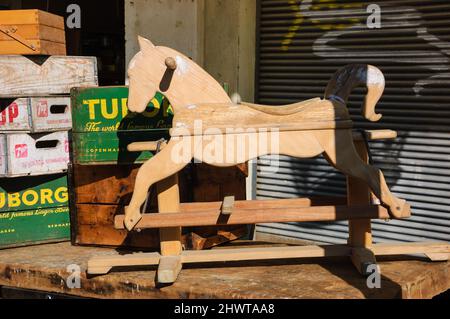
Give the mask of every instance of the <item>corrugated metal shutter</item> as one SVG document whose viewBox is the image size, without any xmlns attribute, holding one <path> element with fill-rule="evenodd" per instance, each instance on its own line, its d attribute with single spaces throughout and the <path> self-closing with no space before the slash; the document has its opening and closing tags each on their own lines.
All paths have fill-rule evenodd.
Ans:
<svg viewBox="0 0 450 319">
<path fill-rule="evenodd" d="M 386 76 L 386 91 L 376 110 L 384 115 L 379 123 L 369 123 L 359 115 L 364 89 L 356 90 L 349 99 L 349 108 L 357 128 L 387 128 L 399 131 L 399 138 L 393 141 L 370 143 L 375 164 L 384 171 L 387 181 L 394 193 L 408 200 L 413 206 L 413 218 L 400 221 L 375 221 L 373 225 L 375 242 L 386 241 L 450 240 L 450 12 L 450 1 L 379 0 L 375 2 L 381 9 L 381 28 L 369 29 L 367 23 L 369 2 L 296 0 L 292 1 L 280 1 L 260 0 L 259 5 L 259 19 L 257 65 L 257 101 L 266 104 L 286 104 L 323 95 L 327 83 L 331 76 L 338 68 L 350 63 L 368 63 L 379 67 Z M 345 195 L 345 181 L 343 176 L 328 165 L 323 158 L 304 160 L 281 157 L 279 173 L 265 176 L 261 172 L 267 158 L 258 160 L 257 198 L 282 198 L 315 195 Z M 294 223 L 261 225 L 256 228 L 258 232 L 308 240 L 333 243 L 344 243 L 347 238 L 347 222 L 340 223 Z"/>
</svg>

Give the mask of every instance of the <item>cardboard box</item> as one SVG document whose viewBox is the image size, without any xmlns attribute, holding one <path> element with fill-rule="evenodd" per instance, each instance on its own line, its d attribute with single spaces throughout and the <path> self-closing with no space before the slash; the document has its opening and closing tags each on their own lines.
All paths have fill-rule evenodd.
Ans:
<svg viewBox="0 0 450 319">
<path fill-rule="evenodd" d="M 40 175 L 60 173 L 66 171 L 69 160 L 69 141 L 67 132 L 56 132 L 48 134 L 0 134 L 0 177 L 11 177 L 31 175 Z"/>
<path fill-rule="evenodd" d="M 47 12 L 32 9 L 30 10 L 0 10 L 0 54 L 7 55 L 66 55 L 65 26 L 64 18 Z"/>
<path fill-rule="evenodd" d="M 71 97 L 73 128 L 73 137 L 74 163 L 83 165 L 110 164 L 130 164 L 143 162 L 151 158 L 152 154 L 148 152 L 129 153 L 126 147 L 131 143 L 136 142 L 157 140 L 169 137 L 168 131 L 172 123 L 172 110 L 167 99 L 159 93 L 153 99 L 144 113 L 140 114 L 128 113 L 127 103 L 128 97 L 128 87 L 102 87 L 100 88 L 77 88 L 72 90 Z"/>
<path fill-rule="evenodd" d="M 58 175 L 32 177 L 22 177 L 10 179 L 0 179 L 0 248 L 14 247 L 33 244 L 70 240 L 70 218 L 68 204 L 67 176 L 60 174 Z"/>
<path fill-rule="evenodd" d="M 0 99 L 0 133 L 13 132 L 24 132 L 35 133 L 55 131 L 68 130 L 72 129 L 72 124 L 70 102 L 70 97 L 38 97 L 34 98 L 20 98 L 15 100 L 7 99 Z"/>
</svg>

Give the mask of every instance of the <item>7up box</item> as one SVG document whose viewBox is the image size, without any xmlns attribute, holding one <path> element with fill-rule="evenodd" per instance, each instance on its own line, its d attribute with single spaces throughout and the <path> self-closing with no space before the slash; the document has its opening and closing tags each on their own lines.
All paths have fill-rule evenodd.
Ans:
<svg viewBox="0 0 450 319">
<path fill-rule="evenodd" d="M 153 155 L 149 152 L 142 152 L 132 153 L 127 151 L 127 146 L 132 142 L 155 141 L 168 136 L 168 131 L 172 123 L 172 111 L 168 101 L 162 94 L 158 93 L 151 101 L 143 114 L 129 113 L 127 108 L 128 92 L 128 87 L 121 87 L 77 88 L 72 90 L 71 97 L 73 128 L 73 140 L 74 162 L 81 165 L 104 164 L 130 164 L 143 162 Z"/>
<path fill-rule="evenodd" d="M 70 239 L 70 223 L 68 203 L 67 178 L 66 175 L 55 175 L 32 177 L 24 177 L 8 179 L 0 179 L 0 248 L 13 247 L 46 242 L 51 242 L 64 241 Z"/>
<path fill-rule="evenodd" d="M 69 144 L 67 132 L 55 132 L 47 134 L 0 134 L 0 177 L 13 177 L 31 175 L 39 175 L 60 173 L 66 171 L 69 160 Z"/>
<path fill-rule="evenodd" d="M 0 132 L 29 132 L 33 133 L 70 130 L 72 126 L 70 103 L 70 97 L 34 97 L 30 98 L 19 98 L 15 100 L 7 99 L 0 99 Z"/>
</svg>

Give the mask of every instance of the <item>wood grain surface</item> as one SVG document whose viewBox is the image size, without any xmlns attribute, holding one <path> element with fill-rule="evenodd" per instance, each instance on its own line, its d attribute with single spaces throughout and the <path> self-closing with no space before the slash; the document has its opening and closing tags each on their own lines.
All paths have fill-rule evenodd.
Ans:
<svg viewBox="0 0 450 319">
<path fill-rule="evenodd" d="M 49 94 L 69 94 L 72 87 L 77 87 L 98 86 L 97 66 L 96 57 L 90 57 L 53 56 L 46 58 L 40 57 L 33 61 L 25 56 L 6 55 L 0 56 L 0 97 L 12 97 L 45 96 Z"/>
<path fill-rule="evenodd" d="M 88 259 L 95 256 L 112 256 L 118 253 L 112 249 L 74 247 L 67 243 L 61 243 L 0 251 L 0 285 L 25 288 L 95 298 L 322 298 L 346 298 L 350 299 L 371 298 L 430 298 L 450 289 L 450 262 L 429 262 L 417 257 L 402 257 L 402 261 L 398 257 L 378 258 L 382 274 L 381 289 L 369 289 L 366 284 L 366 279 L 359 274 L 353 266 L 349 258 L 304 259 L 300 261 L 242 262 L 189 266 L 185 266 L 176 283 L 171 286 L 155 286 L 155 266 L 140 271 L 136 269 L 125 272 L 117 272 L 106 275 L 87 279 L 85 273 Z M 81 289 L 68 289 L 65 283 L 68 276 L 67 267 L 70 263 L 81 266 Z M 240 247 L 251 244 L 239 242 L 233 245 Z"/>
</svg>

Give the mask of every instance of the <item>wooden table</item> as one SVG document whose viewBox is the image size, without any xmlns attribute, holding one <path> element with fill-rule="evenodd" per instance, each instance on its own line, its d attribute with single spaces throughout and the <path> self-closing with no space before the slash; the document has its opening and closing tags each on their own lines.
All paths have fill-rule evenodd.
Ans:
<svg viewBox="0 0 450 319">
<path fill-rule="evenodd" d="M 69 242 L 4 250 L 0 250 L 0 286 L 20 288 L 85 297 L 104 298 L 431 298 L 450 289 L 450 262 L 428 262 L 425 258 L 411 257 L 379 258 L 382 276 L 381 289 L 368 289 L 365 280 L 352 265 L 349 258 L 329 258 L 247 263 L 225 263 L 206 265 L 185 266 L 176 283 L 170 286 L 155 287 L 156 267 L 150 267 L 145 271 L 126 271 L 114 272 L 104 276 L 86 278 L 85 272 L 88 259 L 95 256 L 118 254 L 115 250 L 103 248 L 79 247 L 71 246 Z M 70 274 L 67 270 L 67 265 L 76 264 L 81 267 L 81 289 L 68 289 L 65 281 Z M 232 245 L 259 245 L 263 243 L 239 242 Z"/>
</svg>

